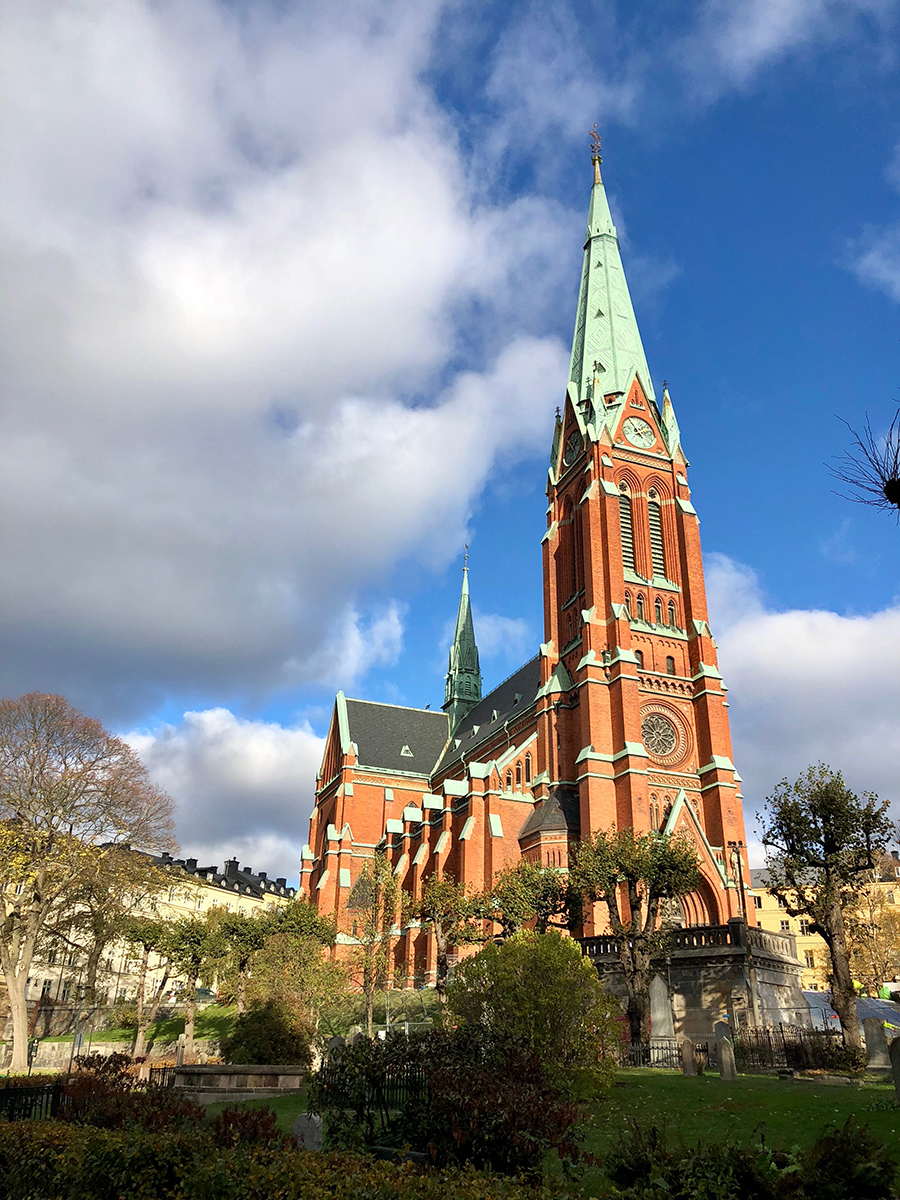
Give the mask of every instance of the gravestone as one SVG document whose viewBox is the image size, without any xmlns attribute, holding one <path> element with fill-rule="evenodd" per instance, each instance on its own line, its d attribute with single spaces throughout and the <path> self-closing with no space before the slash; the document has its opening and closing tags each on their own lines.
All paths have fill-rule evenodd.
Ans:
<svg viewBox="0 0 900 1200">
<path fill-rule="evenodd" d="M 684 1076 L 697 1076 L 697 1063 L 694 1052 L 693 1042 L 689 1039 L 684 1039 L 681 1044 L 682 1072 Z"/>
<path fill-rule="evenodd" d="M 883 1022 L 877 1018 L 869 1017 L 862 1021 L 866 1048 L 867 1062 L 867 1068 L 877 1070 L 888 1069 L 891 1065 L 891 1061 L 888 1055 L 888 1047 L 884 1029 Z"/>
<path fill-rule="evenodd" d="M 320 1151 L 322 1147 L 322 1117 L 313 1114 L 301 1113 L 295 1120 L 293 1124 L 293 1133 L 298 1145 L 302 1148 L 313 1151 Z"/>
<path fill-rule="evenodd" d="M 176 1067 L 180 1067 L 184 1065 L 185 1051 L 186 1035 L 183 1033 L 178 1036 L 176 1046 Z"/>
<path fill-rule="evenodd" d="M 361 1026 L 359 1025 L 352 1025 L 348 1031 L 346 1038 L 346 1044 L 352 1046 L 366 1037 Z"/>
<path fill-rule="evenodd" d="M 665 980 L 658 974 L 653 977 L 650 986 L 650 1026 L 651 1042 L 657 1038 L 673 1039 L 675 1035 L 672 1007 L 668 987 Z"/>
<path fill-rule="evenodd" d="M 893 1038 L 889 1046 L 889 1055 L 896 1096 L 900 1100 L 900 1038 Z"/>
<path fill-rule="evenodd" d="M 718 1057 L 720 1078 L 724 1081 L 730 1082 L 735 1080 L 737 1074 L 734 1053 L 734 1046 L 731 1028 L 727 1023 L 719 1021 L 715 1025 L 714 1030 Z"/>
</svg>

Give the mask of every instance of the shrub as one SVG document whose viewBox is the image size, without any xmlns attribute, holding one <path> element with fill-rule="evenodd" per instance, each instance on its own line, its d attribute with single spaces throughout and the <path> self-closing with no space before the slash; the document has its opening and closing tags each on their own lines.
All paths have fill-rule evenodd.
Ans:
<svg viewBox="0 0 900 1200">
<path fill-rule="evenodd" d="M 270 1145 L 294 1145 L 293 1141 L 278 1130 L 276 1114 L 268 1107 L 253 1108 L 234 1106 L 225 1109 L 209 1122 L 207 1128 L 216 1146 L 225 1147 L 241 1144 Z"/>
<path fill-rule="evenodd" d="M 546 1200 L 564 1193 L 563 1185 L 535 1189 L 515 1181 L 471 1173 L 444 1173 L 380 1162 L 348 1154 L 314 1154 L 295 1148 L 239 1144 L 217 1148 L 208 1135 L 102 1130 L 33 1122 L 0 1125 L 0 1174 L 8 1200 L 129 1200 L 274 1200 L 310 1200 L 313 1196 L 329 1200 L 447 1200 Z"/>
<path fill-rule="evenodd" d="M 539 1055 L 547 1071 L 559 1084 L 578 1094 L 589 1094 L 611 1086 L 620 1036 L 616 1017 L 618 1002 L 602 988 L 595 968 L 574 940 L 553 932 L 539 934 L 527 932 L 488 947 L 461 963 L 448 990 L 447 1017 L 469 1025 L 489 1028 L 497 1037 L 524 1042 Z"/>
<path fill-rule="evenodd" d="M 114 1052 L 107 1055 L 97 1053 L 75 1056 L 75 1065 L 78 1070 L 105 1080 L 122 1080 L 127 1076 L 132 1065 L 132 1058 L 128 1053 Z"/>
<path fill-rule="evenodd" d="M 547 1153 L 553 1151 L 569 1166 L 583 1159 L 574 1132 L 584 1116 L 581 1106 L 564 1092 L 550 1076 L 536 1051 L 521 1041 L 512 1041 L 483 1028 L 464 1026 L 457 1029 L 428 1031 L 410 1036 L 391 1034 L 384 1040 L 364 1040 L 338 1050 L 312 1081 L 309 1108 L 327 1117 L 329 1141 L 349 1149 L 377 1143 L 423 1151 L 439 1167 L 471 1165 L 514 1174 L 537 1174 Z"/>
<path fill-rule="evenodd" d="M 842 1128 L 830 1127 L 805 1152 L 771 1152 L 762 1141 L 757 1145 L 737 1146 L 728 1142 L 700 1142 L 692 1146 L 669 1147 L 665 1135 L 658 1128 L 633 1126 L 631 1136 L 610 1154 L 606 1164 L 607 1175 L 620 1190 L 616 1194 L 625 1200 L 752 1200 L 891 1200 L 898 1169 L 881 1141 L 850 1118 Z"/>
<path fill-rule="evenodd" d="M 226 1062 L 238 1064 L 295 1064 L 309 1069 L 312 1062 L 310 1030 L 305 1020 L 285 1002 L 276 1000 L 253 1003 L 249 1010 L 236 1018 L 232 1032 L 222 1039 L 221 1050 Z"/>
</svg>

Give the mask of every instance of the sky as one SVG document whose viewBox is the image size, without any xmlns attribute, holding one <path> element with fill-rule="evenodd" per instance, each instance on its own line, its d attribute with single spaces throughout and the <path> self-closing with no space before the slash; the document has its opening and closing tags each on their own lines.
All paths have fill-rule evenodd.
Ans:
<svg viewBox="0 0 900 1200">
<path fill-rule="evenodd" d="M 587 131 L 595 121 L 604 137 L 604 174 L 655 388 L 668 379 L 690 468 L 751 843 L 755 812 L 778 781 L 821 759 L 900 807 L 898 528 L 891 516 L 844 500 L 828 470 L 867 415 L 881 435 L 897 409 L 900 299 L 900 4 L 894 0 L 672 0 L 568 2 L 196 0 L 10 0 L 0 8 L 0 226 L 3 437 L 0 441 L 0 691 L 56 691 L 130 741 L 174 798 L 184 853 L 296 877 L 335 691 L 399 704 L 440 706 L 465 543 L 485 686 L 507 677 L 542 641 L 540 543 L 553 412 L 564 396 L 591 176 Z"/>
</svg>

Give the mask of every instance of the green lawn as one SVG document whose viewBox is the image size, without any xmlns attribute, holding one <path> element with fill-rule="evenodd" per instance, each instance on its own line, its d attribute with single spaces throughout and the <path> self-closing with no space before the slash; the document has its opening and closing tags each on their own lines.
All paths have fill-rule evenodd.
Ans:
<svg viewBox="0 0 900 1200">
<path fill-rule="evenodd" d="M 195 1023 L 195 1039 L 220 1038 L 232 1028 L 235 1012 L 234 1007 L 213 1004 L 197 1012 Z M 180 1015 L 151 1024 L 148 1033 L 148 1042 L 174 1042 L 184 1030 L 184 1017 Z M 133 1028 L 107 1028 L 92 1032 L 90 1041 L 95 1042 L 114 1042 L 133 1043 L 135 1034 Z M 73 1034 L 40 1039 L 49 1042 L 72 1042 Z M 85 1053 L 89 1038 L 85 1037 Z"/>
<path fill-rule="evenodd" d="M 307 1097 L 305 1091 L 294 1093 L 281 1097 L 273 1098 L 230 1101 L 226 1103 L 211 1104 L 207 1108 L 208 1117 L 215 1116 L 227 1107 L 237 1103 L 250 1108 L 259 1108 L 268 1107 L 276 1113 L 278 1120 L 278 1126 L 281 1131 L 290 1135 L 293 1129 L 293 1124 L 296 1117 L 307 1110 Z"/>
</svg>

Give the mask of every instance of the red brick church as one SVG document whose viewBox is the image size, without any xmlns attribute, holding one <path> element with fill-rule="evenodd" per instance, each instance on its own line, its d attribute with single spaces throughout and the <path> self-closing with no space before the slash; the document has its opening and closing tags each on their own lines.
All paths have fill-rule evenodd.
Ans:
<svg viewBox="0 0 900 1200">
<path fill-rule="evenodd" d="M 337 697 L 316 791 L 308 845 L 303 850 L 301 888 L 350 935 L 346 903 L 361 865 L 379 848 L 385 849 L 404 888 L 414 892 L 431 873 L 447 873 L 481 890 L 498 870 L 522 857 L 565 870 L 573 843 L 604 827 L 633 826 L 637 831 L 687 829 L 697 845 L 705 881 L 682 905 L 685 925 L 716 925 L 746 914 L 742 880 L 748 880 L 740 784 L 732 759 L 727 703 L 708 620 L 697 513 L 691 503 L 686 458 L 668 389 L 657 400 L 637 326 L 596 154 L 569 377 L 553 433 L 547 486 L 549 523 L 543 539 L 544 639 L 533 658 L 484 696 L 465 571 L 442 712 Z M 420 981 L 428 976 L 431 956 L 426 935 L 410 928 L 399 943 L 397 962 Z M 582 932 L 605 933 L 599 908 Z"/>
</svg>

